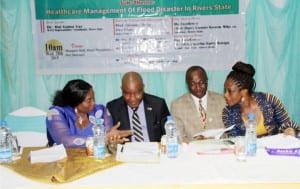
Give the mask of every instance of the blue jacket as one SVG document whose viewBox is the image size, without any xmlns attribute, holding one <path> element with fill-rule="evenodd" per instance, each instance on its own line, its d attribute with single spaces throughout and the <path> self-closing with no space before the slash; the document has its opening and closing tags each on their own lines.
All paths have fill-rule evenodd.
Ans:
<svg viewBox="0 0 300 189">
<path fill-rule="evenodd" d="M 50 107 L 47 114 L 46 123 L 47 129 L 48 145 L 51 146 L 55 143 L 56 144 L 62 144 L 66 147 L 85 147 L 85 142 L 87 137 L 93 135 L 92 128 L 95 121 L 95 117 L 104 118 L 104 126 L 109 130 L 112 126 L 112 118 L 107 113 L 105 106 L 100 104 L 96 104 L 93 110 L 88 113 L 89 121 L 90 119 L 90 123 L 86 128 L 82 129 L 77 128 L 75 124 L 76 120 L 76 114 L 73 107 L 68 106 L 62 107 L 58 106 L 54 106 Z"/>
</svg>

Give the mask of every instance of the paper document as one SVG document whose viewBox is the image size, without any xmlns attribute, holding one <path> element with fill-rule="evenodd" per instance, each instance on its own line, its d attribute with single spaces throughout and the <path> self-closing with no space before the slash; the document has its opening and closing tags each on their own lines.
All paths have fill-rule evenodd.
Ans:
<svg viewBox="0 0 300 189">
<path fill-rule="evenodd" d="M 139 162 L 152 163 L 159 162 L 159 147 L 157 142 L 129 142 L 122 145 L 118 144 L 117 151 L 116 161 L 129 162 Z"/>
<path fill-rule="evenodd" d="M 46 162 L 51 162 L 55 161 L 60 160 L 67 157 L 66 151 L 63 145 L 61 144 L 62 145 L 53 146 L 53 147 L 40 150 L 31 151 L 30 154 L 30 159 L 31 163 Z"/>
<path fill-rule="evenodd" d="M 193 141 L 189 144 L 191 149 L 198 155 L 211 155 L 224 154 L 233 153 L 234 149 L 234 145 L 227 142 L 229 139 L 224 140 L 220 139 L 208 139 L 206 140 L 199 140 Z"/>
<path fill-rule="evenodd" d="M 212 137 L 216 139 L 219 139 L 222 135 L 223 133 L 232 129 L 235 125 L 233 125 L 227 128 L 211 129 L 205 130 L 205 131 L 194 134 L 193 137 L 196 137 L 201 135 L 205 137 L 206 138 Z"/>
</svg>

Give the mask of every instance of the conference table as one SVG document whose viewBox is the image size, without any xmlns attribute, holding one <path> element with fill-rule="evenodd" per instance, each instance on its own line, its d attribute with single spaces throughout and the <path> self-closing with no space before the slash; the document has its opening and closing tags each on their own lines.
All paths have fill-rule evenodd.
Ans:
<svg viewBox="0 0 300 189">
<path fill-rule="evenodd" d="M 253 189 L 260 188 L 270 188 L 274 189 L 279 188 L 300 188 L 300 156 L 285 156 L 269 155 L 264 148 L 259 146 L 256 156 L 247 158 L 245 162 L 237 161 L 230 145 L 225 144 L 223 140 L 208 140 L 195 142 L 181 146 L 178 158 L 168 158 L 163 155 L 160 157 L 158 162 L 147 163 L 135 162 L 125 162 L 89 175 L 79 179 L 64 183 L 48 183 L 35 181 L 25 177 L 0 164 L 0 189 L 15 188 L 115 188 L 185 188 L 226 188 L 230 189 L 243 188 L 249 188 Z M 225 146 L 227 150 L 222 150 Z"/>
</svg>

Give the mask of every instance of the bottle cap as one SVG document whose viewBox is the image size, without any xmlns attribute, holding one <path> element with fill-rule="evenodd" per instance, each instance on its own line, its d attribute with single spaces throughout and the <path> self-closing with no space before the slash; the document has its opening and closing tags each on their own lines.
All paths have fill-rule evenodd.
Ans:
<svg viewBox="0 0 300 189">
<path fill-rule="evenodd" d="M 95 122 L 97 123 L 95 124 L 103 124 L 104 120 L 101 118 L 96 118 Z"/>
<path fill-rule="evenodd" d="M 95 124 L 100 124 L 100 118 L 96 118 L 95 122 L 97 123 Z"/>
<path fill-rule="evenodd" d="M 254 120 L 255 115 L 253 114 L 255 113 L 252 113 L 248 114 L 248 119 L 250 120 Z"/>
<path fill-rule="evenodd" d="M 7 124 L 8 126 L 7 121 L 3 120 L 1 123 L 2 126 L 7 126 Z"/>
<path fill-rule="evenodd" d="M 167 115 L 167 120 L 173 120 L 173 118 L 170 114 L 168 117 Z"/>
</svg>

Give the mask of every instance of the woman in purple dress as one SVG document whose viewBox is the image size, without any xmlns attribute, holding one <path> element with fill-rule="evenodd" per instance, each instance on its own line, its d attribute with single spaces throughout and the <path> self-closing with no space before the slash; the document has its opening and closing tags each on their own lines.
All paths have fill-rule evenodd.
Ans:
<svg viewBox="0 0 300 189">
<path fill-rule="evenodd" d="M 53 106 L 50 107 L 48 111 L 46 120 L 47 130 L 48 145 L 51 146 L 54 144 L 62 144 L 66 147 L 85 147 L 86 138 L 93 135 L 92 128 L 96 118 L 100 118 L 104 120 L 104 125 L 107 131 L 107 143 L 121 143 L 125 142 L 127 136 L 131 135 L 131 130 L 123 131 L 116 130 L 120 125 L 112 126 L 112 117 L 106 112 L 106 107 L 101 104 L 95 104 L 95 100 L 93 87 L 84 80 L 76 79 L 68 82 L 62 90 L 58 90 L 55 95 L 53 101 Z"/>
</svg>

